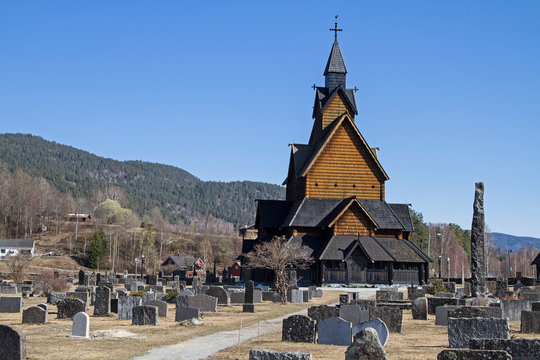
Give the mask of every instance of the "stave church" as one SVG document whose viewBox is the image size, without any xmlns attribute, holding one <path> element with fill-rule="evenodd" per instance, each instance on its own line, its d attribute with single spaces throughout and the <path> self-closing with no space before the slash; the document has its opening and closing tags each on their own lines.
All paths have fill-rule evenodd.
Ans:
<svg viewBox="0 0 540 360">
<path fill-rule="evenodd" d="M 385 183 L 389 178 L 377 157 L 377 149 L 370 147 L 358 128 L 355 118 L 357 111 L 354 90 L 346 87 L 347 71 L 337 39 L 337 22 L 334 29 L 335 37 L 324 71 L 325 83 L 323 87 L 315 87 L 315 98 L 312 116 L 313 124 L 308 144 L 292 144 L 287 176 L 283 184 L 286 188 L 286 200 L 258 200 L 255 226 L 258 235 L 256 239 L 244 239 L 242 249 L 243 255 L 249 253 L 257 243 L 280 236 L 292 243 L 304 245 L 308 251 L 305 255 L 315 260 L 310 269 L 297 269 L 298 277 L 304 281 L 319 284 L 339 283 L 420 284 L 427 282 L 430 258 L 418 247 L 409 240 L 414 230 L 408 205 L 385 202 Z M 259 282 L 272 280 L 272 276 L 267 271 L 249 268 L 249 264 L 244 264 L 242 278 Z"/>
</svg>

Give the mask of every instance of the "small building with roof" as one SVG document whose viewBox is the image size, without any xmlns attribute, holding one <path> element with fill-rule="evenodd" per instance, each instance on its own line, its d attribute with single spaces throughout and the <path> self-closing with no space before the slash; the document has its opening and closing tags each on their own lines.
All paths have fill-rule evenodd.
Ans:
<svg viewBox="0 0 540 360">
<path fill-rule="evenodd" d="M 32 257 L 34 256 L 35 248 L 35 244 L 34 240 L 24 239 L 0 239 L 0 259 L 6 259 L 11 256 L 15 256 L 20 254 L 25 255 Z"/>
</svg>

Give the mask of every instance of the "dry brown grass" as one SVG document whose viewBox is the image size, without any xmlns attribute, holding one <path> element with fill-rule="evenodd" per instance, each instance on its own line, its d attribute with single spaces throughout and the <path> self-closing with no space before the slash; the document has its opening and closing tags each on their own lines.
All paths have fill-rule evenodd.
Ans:
<svg viewBox="0 0 540 360">
<path fill-rule="evenodd" d="M 403 315 L 402 333 L 391 333 L 385 348 L 390 360 L 421 360 L 436 359 L 438 353 L 448 347 L 448 340 L 447 327 L 434 325 L 435 315 L 430 315 L 428 321 L 412 320 L 411 311 L 404 310 Z M 267 335 L 258 341 L 254 339 L 236 346 L 224 350 L 211 357 L 212 360 L 249 360 L 249 349 L 259 349 L 279 351 L 289 351 L 311 353 L 314 360 L 328 360 L 343 359 L 347 346 L 336 346 L 286 342 L 281 342 L 281 330 Z M 535 338 L 540 339 L 540 334 L 521 334 L 519 330 L 520 322 L 510 322 L 511 337 L 522 338 Z"/>
<path fill-rule="evenodd" d="M 221 331 L 238 329 L 241 317 L 244 327 L 257 323 L 257 316 L 261 321 L 278 317 L 301 310 L 313 305 L 336 303 L 338 298 L 339 291 L 325 291 L 323 298 L 315 298 L 309 304 L 290 304 L 284 305 L 265 302 L 261 304 L 256 304 L 256 314 L 242 313 L 242 306 L 234 305 L 226 307 L 218 307 L 218 313 L 207 313 L 202 325 L 181 325 L 174 321 L 174 304 L 169 304 L 169 313 L 167 318 L 159 318 L 157 326 L 131 326 L 131 320 L 116 320 L 116 315 L 107 318 L 90 316 L 90 332 L 111 329 L 128 331 L 141 336 L 137 338 L 119 338 L 105 337 L 86 339 L 74 339 L 70 337 L 72 320 L 56 319 L 56 306 L 49 306 L 49 323 L 45 325 L 21 324 L 22 314 L 14 314 L 0 313 L 0 323 L 12 325 L 24 331 L 27 338 L 27 353 L 28 359 L 112 359 L 130 359 L 136 356 L 145 354 L 149 349 L 173 344 L 196 337 L 207 335 Z M 45 298 L 30 298 L 24 300 L 24 309 L 45 301 Z M 89 307 L 88 314 L 93 314 L 93 307 Z"/>
</svg>

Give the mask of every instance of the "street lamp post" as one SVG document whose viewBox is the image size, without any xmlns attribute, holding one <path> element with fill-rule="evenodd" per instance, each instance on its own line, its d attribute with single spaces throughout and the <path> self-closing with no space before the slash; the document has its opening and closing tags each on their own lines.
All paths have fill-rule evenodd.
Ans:
<svg viewBox="0 0 540 360">
<path fill-rule="evenodd" d="M 139 260 L 140 259 L 136 258 L 134 259 L 135 263 L 135 277 L 137 280 L 137 264 Z"/>
<path fill-rule="evenodd" d="M 145 262 L 145 258 L 144 254 L 142 255 L 141 256 L 142 261 L 141 270 L 141 280 L 143 279 L 144 267 Z"/>
<path fill-rule="evenodd" d="M 439 272 L 438 278 L 441 279 L 442 277 L 442 268 L 441 264 L 442 258 L 441 254 L 438 258 L 438 262 Z"/>
<path fill-rule="evenodd" d="M 450 282 L 450 258 L 448 257 L 447 256 L 446 260 L 448 264 L 448 272 L 447 276 L 448 280 L 446 281 Z"/>
<path fill-rule="evenodd" d="M 509 250 L 508 253 L 509 270 L 509 277 L 513 276 L 512 275 L 511 256 L 512 258 L 512 250 Z"/>
</svg>

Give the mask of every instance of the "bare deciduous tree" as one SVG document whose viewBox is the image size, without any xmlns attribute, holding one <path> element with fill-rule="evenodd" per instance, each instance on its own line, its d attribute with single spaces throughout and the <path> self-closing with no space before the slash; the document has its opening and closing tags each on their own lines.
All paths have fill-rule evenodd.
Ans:
<svg viewBox="0 0 540 360">
<path fill-rule="evenodd" d="M 19 254 L 14 256 L 10 256 L 8 262 L 8 267 L 11 279 L 16 283 L 21 283 L 26 280 L 29 273 L 29 256 L 27 255 Z"/>
<path fill-rule="evenodd" d="M 274 237 L 272 240 L 258 244 L 254 248 L 254 250 L 247 255 L 248 259 L 248 264 L 250 267 L 267 269 L 274 272 L 274 285 L 277 291 L 280 295 L 284 304 L 286 301 L 286 294 L 288 287 L 286 269 L 294 267 L 299 268 L 307 268 L 314 260 L 307 256 L 307 247 L 291 243 L 284 238 Z"/>
</svg>

